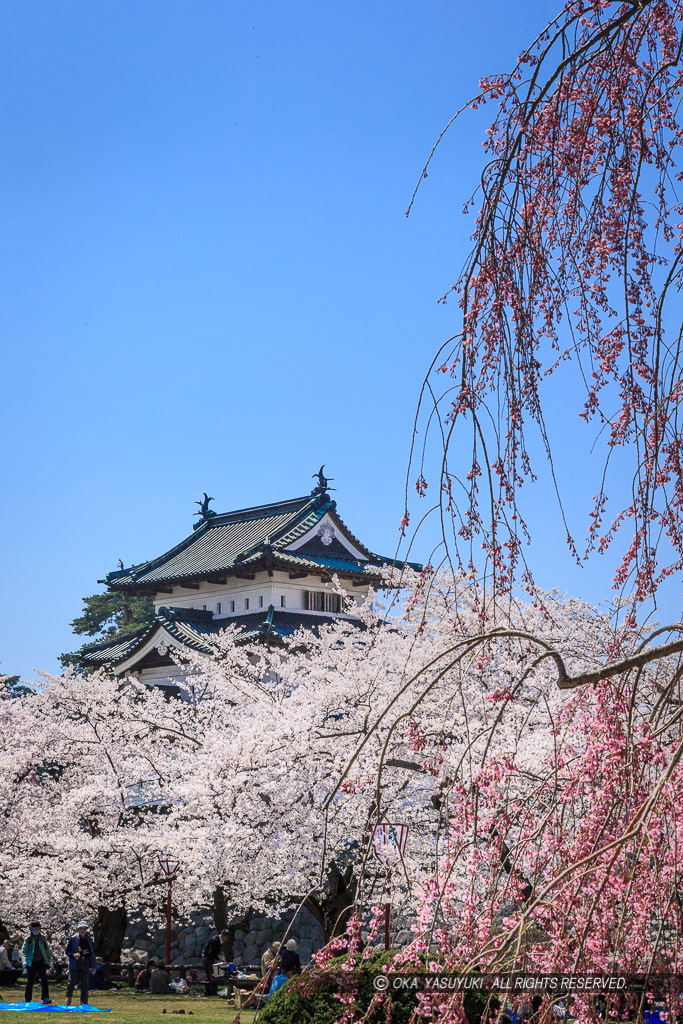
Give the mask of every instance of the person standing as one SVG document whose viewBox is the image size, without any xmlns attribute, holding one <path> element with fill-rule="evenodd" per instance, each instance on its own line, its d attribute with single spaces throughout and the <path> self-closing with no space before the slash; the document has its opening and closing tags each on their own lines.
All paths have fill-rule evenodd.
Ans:
<svg viewBox="0 0 683 1024">
<path fill-rule="evenodd" d="M 217 995 L 217 984 L 213 969 L 215 963 L 224 960 L 223 947 L 224 942 L 229 938 L 229 933 L 227 929 L 223 929 L 220 933 L 207 941 L 202 952 L 202 965 L 205 971 L 207 978 L 207 995 Z"/>
<path fill-rule="evenodd" d="M 96 966 L 96 961 L 93 941 L 86 921 L 82 920 L 78 922 L 76 933 L 69 938 L 65 950 L 69 959 L 69 980 L 66 991 L 66 1004 L 70 1006 L 75 987 L 80 987 L 80 997 L 81 1005 L 88 1005 L 90 972 L 94 973 Z"/>
<path fill-rule="evenodd" d="M 30 924 L 30 933 L 25 940 L 22 947 L 22 958 L 26 971 L 27 978 L 25 990 L 25 1002 L 32 1002 L 33 986 L 36 977 L 40 979 L 41 985 L 41 1002 L 46 1005 L 51 1003 L 47 975 L 47 969 L 52 965 L 52 958 L 49 946 L 46 940 L 42 935 L 40 922 L 35 921 Z"/>
</svg>

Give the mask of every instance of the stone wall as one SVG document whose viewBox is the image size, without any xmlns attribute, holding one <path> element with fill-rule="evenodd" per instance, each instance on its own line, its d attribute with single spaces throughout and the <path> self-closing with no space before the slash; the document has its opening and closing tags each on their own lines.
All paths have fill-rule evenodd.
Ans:
<svg viewBox="0 0 683 1024">
<path fill-rule="evenodd" d="M 260 957 L 272 941 L 281 941 L 295 913 L 294 909 L 284 912 L 278 919 L 260 915 L 254 916 L 249 923 L 248 931 L 239 929 L 234 932 L 234 960 L 236 965 L 260 963 Z M 301 909 L 288 935 L 298 942 L 298 950 L 302 964 L 306 964 L 314 953 L 324 945 L 324 936 L 322 928 L 307 910 Z"/>
<path fill-rule="evenodd" d="M 150 922 L 142 915 L 132 914 L 128 924 L 122 947 L 122 961 L 141 965 L 150 959 L 166 958 L 166 936 L 165 921 L 160 924 Z M 201 959 L 201 949 L 212 933 L 212 928 L 209 914 L 200 911 L 192 913 L 186 921 L 174 921 L 171 952 L 172 963 L 198 964 Z"/>
<path fill-rule="evenodd" d="M 259 964 L 262 954 L 272 941 L 281 941 L 295 913 L 294 908 L 277 917 L 255 914 L 234 931 L 234 962 L 238 967 Z M 187 920 L 175 921 L 172 931 L 171 964 L 200 965 L 203 946 L 214 931 L 211 910 L 194 911 Z M 131 915 L 122 948 L 122 962 L 142 965 L 149 959 L 165 958 L 166 946 L 165 923 L 158 924 L 148 922 L 143 915 Z M 323 929 L 304 908 L 298 915 L 288 936 L 297 940 L 299 954 L 304 965 L 312 954 L 324 945 Z"/>
</svg>

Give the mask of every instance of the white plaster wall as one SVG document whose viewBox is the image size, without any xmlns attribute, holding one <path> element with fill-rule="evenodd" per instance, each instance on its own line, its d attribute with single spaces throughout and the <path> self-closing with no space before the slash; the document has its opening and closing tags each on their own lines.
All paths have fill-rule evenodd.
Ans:
<svg viewBox="0 0 683 1024">
<path fill-rule="evenodd" d="M 167 684 L 180 686 L 184 683 L 185 677 L 185 670 L 180 665 L 163 666 L 146 668 L 138 672 L 133 668 L 132 673 L 142 681 L 151 685 L 162 685 Z"/>
<path fill-rule="evenodd" d="M 285 598 L 284 609 L 294 611 L 306 610 L 306 590 L 330 592 L 332 585 L 321 583 L 320 578 L 313 575 L 299 580 L 291 580 L 286 572 L 275 572 L 273 578 L 265 572 L 258 574 L 254 581 L 229 578 L 224 585 L 201 583 L 199 590 L 175 587 L 172 594 L 157 595 L 155 599 L 155 611 L 164 606 L 201 609 L 205 607 L 219 619 L 256 612 L 268 608 L 271 603 L 276 609 L 281 608 L 281 596 Z M 368 587 L 354 587 L 352 581 L 340 580 L 341 588 L 351 596 L 356 604 L 361 603 L 367 595 Z M 324 615 L 329 613 L 311 611 L 311 615 Z M 234 612 L 230 610 L 230 601 L 235 601 Z M 221 612 L 217 612 L 217 604 L 221 602 Z M 259 605 L 259 597 L 263 597 L 263 605 Z M 244 606 L 248 597 L 249 609 Z"/>
</svg>

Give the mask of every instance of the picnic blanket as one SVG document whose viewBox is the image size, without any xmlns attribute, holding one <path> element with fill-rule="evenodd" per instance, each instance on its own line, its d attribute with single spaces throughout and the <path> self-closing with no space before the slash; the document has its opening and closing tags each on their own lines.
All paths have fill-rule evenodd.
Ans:
<svg viewBox="0 0 683 1024">
<path fill-rule="evenodd" d="M 79 1013 L 90 1012 L 112 1012 L 109 1008 L 105 1009 L 87 1004 L 71 1006 L 64 1004 L 44 1004 L 41 1002 L 20 1002 L 14 1003 L 0 1002 L 0 1011 L 34 1011 L 57 1012 L 75 1012 Z"/>
</svg>

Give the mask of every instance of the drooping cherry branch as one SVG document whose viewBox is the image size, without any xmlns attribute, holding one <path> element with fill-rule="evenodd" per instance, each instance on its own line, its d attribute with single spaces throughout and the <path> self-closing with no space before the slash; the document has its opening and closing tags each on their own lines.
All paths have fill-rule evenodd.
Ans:
<svg viewBox="0 0 683 1024">
<path fill-rule="evenodd" d="M 508 592 L 516 580 L 532 588 L 533 576 L 524 551 L 529 534 L 522 507 L 522 488 L 536 479 L 538 460 L 547 459 L 548 485 L 558 499 L 568 547 L 577 561 L 610 550 L 618 534 L 623 535 L 612 584 L 631 590 L 637 603 L 653 595 L 664 579 L 683 570 L 683 454 L 678 409 L 683 396 L 680 318 L 671 307 L 681 283 L 682 208 L 674 189 L 681 176 L 676 161 L 683 135 L 680 119 L 683 0 L 644 0 L 638 3 L 606 0 L 571 0 L 507 74 L 489 77 L 467 108 L 493 103 L 497 110 L 484 147 L 489 158 L 481 176 L 472 251 L 451 290 L 460 307 L 459 331 L 437 354 L 421 392 L 412 457 L 418 494 L 426 494 L 430 445 L 417 434 L 437 432 L 441 456 L 437 482 L 447 556 L 455 564 L 481 570 L 475 542 L 484 548 L 484 570 L 493 580 L 494 593 Z M 582 550 L 564 515 L 547 411 L 556 400 L 548 386 L 553 375 L 564 381 L 562 432 L 579 432 L 581 420 L 596 423 L 605 458 L 596 481 Z M 452 378 L 449 387 L 440 394 L 433 383 L 434 373 Z M 631 479 L 629 496 L 621 481 Z M 608 501 L 616 507 L 608 520 Z"/>
</svg>

